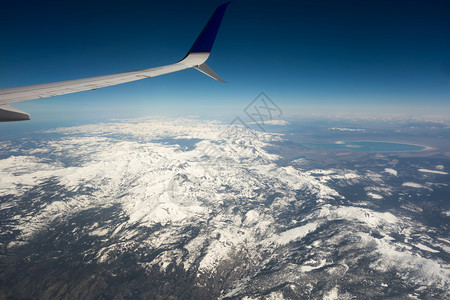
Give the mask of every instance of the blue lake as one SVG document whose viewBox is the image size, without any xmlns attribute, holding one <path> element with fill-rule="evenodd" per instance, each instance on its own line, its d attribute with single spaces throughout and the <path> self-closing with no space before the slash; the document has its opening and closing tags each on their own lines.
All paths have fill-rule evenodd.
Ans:
<svg viewBox="0 0 450 300">
<path fill-rule="evenodd" d="M 379 151 L 383 152 L 400 151 L 414 151 L 423 150 L 427 147 L 416 145 L 407 144 L 388 142 L 368 142 L 347 142 L 325 143 L 301 143 L 302 145 L 309 146 L 317 146 L 329 149 L 341 149 L 361 151 Z"/>
</svg>

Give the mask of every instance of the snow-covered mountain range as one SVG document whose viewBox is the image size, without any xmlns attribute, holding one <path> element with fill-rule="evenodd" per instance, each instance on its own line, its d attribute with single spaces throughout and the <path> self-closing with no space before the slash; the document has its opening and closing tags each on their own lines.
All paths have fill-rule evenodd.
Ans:
<svg viewBox="0 0 450 300">
<path fill-rule="evenodd" d="M 194 119 L 147 118 L 57 129 L 47 132 L 47 139 L 0 142 L 0 201 L 2 261 L 4 265 L 1 278 L 5 282 L 18 281 L 7 288 L 3 295 L 11 295 L 20 285 L 19 281 L 33 282 L 32 293 L 42 293 L 43 298 L 121 295 L 136 295 L 140 297 L 280 299 L 320 298 L 327 299 L 346 299 L 384 297 L 450 297 L 450 242 L 448 236 L 439 236 L 419 221 L 393 210 L 379 210 L 370 201 L 380 201 L 392 192 L 386 178 L 399 177 L 393 166 L 378 174 L 351 169 L 304 169 L 298 160 L 286 165 L 278 164 L 280 156 L 269 150 L 272 143 L 284 140 L 283 135 L 249 130 L 244 127 Z M 364 183 L 367 197 L 350 205 L 339 186 L 350 186 Z M 42 272 L 50 262 L 56 270 L 37 278 L 26 274 L 10 275 L 19 269 L 35 268 Z M 448 174 L 443 168 L 434 171 L 423 165 L 418 171 L 436 176 Z M 431 188 L 426 182 L 414 186 L 406 180 L 398 184 L 399 188 Z M 68 270 L 76 275 L 71 280 L 61 276 Z"/>
</svg>

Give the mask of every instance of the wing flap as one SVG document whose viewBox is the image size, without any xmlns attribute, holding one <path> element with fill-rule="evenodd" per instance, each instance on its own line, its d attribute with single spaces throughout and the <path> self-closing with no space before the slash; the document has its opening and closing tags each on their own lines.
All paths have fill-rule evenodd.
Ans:
<svg viewBox="0 0 450 300">
<path fill-rule="evenodd" d="M 27 113 L 20 110 L 9 105 L 0 105 L 0 122 L 17 121 L 30 120 L 30 115 Z"/>
</svg>

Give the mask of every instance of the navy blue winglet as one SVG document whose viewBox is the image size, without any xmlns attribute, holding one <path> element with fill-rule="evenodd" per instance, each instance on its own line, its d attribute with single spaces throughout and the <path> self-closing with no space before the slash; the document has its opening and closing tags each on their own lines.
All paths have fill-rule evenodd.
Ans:
<svg viewBox="0 0 450 300">
<path fill-rule="evenodd" d="M 215 39 L 218 31 L 226 9 L 227 7 L 232 1 L 229 1 L 217 7 L 214 13 L 211 17 L 199 36 L 189 51 L 187 55 L 194 53 L 210 53 Z"/>
</svg>

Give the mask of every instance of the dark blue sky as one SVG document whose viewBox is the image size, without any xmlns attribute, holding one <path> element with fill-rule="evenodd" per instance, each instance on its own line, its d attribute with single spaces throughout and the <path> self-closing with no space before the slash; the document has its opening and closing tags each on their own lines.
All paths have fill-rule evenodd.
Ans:
<svg viewBox="0 0 450 300">
<path fill-rule="evenodd" d="M 127 117 L 157 114 L 238 114 L 261 91 L 265 91 L 287 113 L 321 112 L 388 113 L 450 113 L 450 5 L 449 1 L 335 1 L 254 1 L 236 0 L 229 6 L 208 63 L 228 84 L 219 83 L 194 70 L 189 70 L 109 88 L 20 103 L 15 105 L 31 114 L 34 120 L 49 118 L 60 119 L 100 116 Z M 49 1 L 6 1 L 0 12 L 0 29 L 2 40 L 0 56 L 0 87 L 7 87 L 71 79 L 126 71 L 173 63 L 182 58 L 190 47 L 214 10 L 222 1 Z"/>
</svg>

